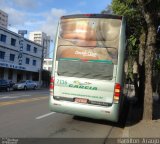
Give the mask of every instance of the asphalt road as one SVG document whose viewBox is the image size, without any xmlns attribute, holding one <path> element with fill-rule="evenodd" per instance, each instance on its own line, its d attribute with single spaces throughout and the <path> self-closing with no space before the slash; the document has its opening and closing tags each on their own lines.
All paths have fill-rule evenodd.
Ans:
<svg viewBox="0 0 160 144">
<path fill-rule="evenodd" d="M 58 113 L 50 112 L 48 107 L 49 95 L 49 91 L 45 89 L 46 90 L 36 90 L 20 91 L 4 92 L 0 92 L 0 137 L 5 137 L 28 138 L 101 138 L 99 143 L 103 143 L 109 138 L 113 138 L 122 137 L 123 133 L 124 133 L 124 129 L 119 127 L 117 124 L 105 121 L 96 120 L 84 118 L 76 117 L 68 115 Z"/>
</svg>

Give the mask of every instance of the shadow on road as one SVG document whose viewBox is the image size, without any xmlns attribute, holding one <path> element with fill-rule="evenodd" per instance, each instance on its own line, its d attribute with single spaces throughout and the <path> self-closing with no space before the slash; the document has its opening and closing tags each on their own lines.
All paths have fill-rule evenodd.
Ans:
<svg viewBox="0 0 160 144">
<path fill-rule="evenodd" d="M 155 99 L 153 102 L 153 120 L 157 120 L 160 119 L 160 99 L 158 100 L 159 99 Z"/>
<path fill-rule="evenodd" d="M 129 106 L 130 104 L 129 109 L 128 117 L 127 119 L 126 126 L 130 126 L 135 125 L 135 124 L 140 122 L 142 120 L 143 112 L 143 107 L 142 105 L 138 105 L 135 99 L 133 98 L 131 99 L 129 99 Z M 160 119 L 160 100 L 156 99 L 153 99 L 153 120 L 155 120 Z"/>
<path fill-rule="evenodd" d="M 135 103 L 131 102 L 130 101 L 129 111 L 126 123 L 126 126 L 131 126 L 136 124 L 142 120 L 143 111 L 143 107 Z"/>
<path fill-rule="evenodd" d="M 99 124 L 105 125 L 109 125 L 115 127 L 120 127 L 120 125 L 118 123 L 105 120 L 100 120 L 94 119 L 83 117 L 78 116 L 74 116 L 73 119 L 75 120 L 87 122 Z"/>
<path fill-rule="evenodd" d="M 83 121 L 93 123 L 105 125 L 108 125 L 114 127 L 124 128 L 125 126 L 128 115 L 129 110 L 129 106 L 128 101 L 126 101 L 122 111 L 120 115 L 120 120 L 117 122 L 113 122 L 105 120 L 100 120 L 94 119 L 83 117 L 78 116 L 74 116 L 73 119 L 80 121 Z"/>
<path fill-rule="evenodd" d="M 97 120 L 89 118 L 82 117 L 76 116 L 74 116 L 75 121 L 76 120 L 88 122 L 99 124 L 108 125 L 115 127 L 124 128 L 126 126 L 130 126 L 134 125 L 138 123 L 142 120 L 143 112 L 143 106 L 138 104 L 137 103 L 136 98 L 134 97 L 130 98 L 129 97 L 124 108 L 124 110 L 121 115 L 121 121 L 116 123 L 117 122 L 113 122 L 105 120 Z M 160 100 L 156 99 L 154 99 L 153 102 L 153 120 L 155 120 L 160 119 Z"/>
</svg>

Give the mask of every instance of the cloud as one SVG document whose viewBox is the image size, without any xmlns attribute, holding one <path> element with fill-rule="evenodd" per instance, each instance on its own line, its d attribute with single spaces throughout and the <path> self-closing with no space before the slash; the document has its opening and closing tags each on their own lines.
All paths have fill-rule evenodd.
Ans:
<svg viewBox="0 0 160 144">
<path fill-rule="evenodd" d="M 18 6 L 16 7 L 27 9 L 31 9 L 36 8 L 39 4 L 39 2 L 35 0 L 13 0 L 11 1 L 9 0 L 11 5 Z"/>
<path fill-rule="evenodd" d="M 45 21 L 44 22 L 40 28 L 40 30 L 46 33 L 47 33 L 47 35 L 51 36 L 52 39 L 54 39 L 56 31 L 58 25 L 58 21 L 60 17 L 67 14 L 67 11 L 63 9 L 59 9 L 53 8 L 48 12 L 46 12 L 44 16 L 46 17 Z"/>
<path fill-rule="evenodd" d="M 86 2 L 84 1 L 82 1 L 77 4 L 80 6 L 85 6 L 86 4 Z"/>
<path fill-rule="evenodd" d="M 46 17 L 45 21 L 44 22 L 39 28 L 39 30 L 44 32 L 51 37 L 51 40 L 53 40 L 54 43 L 55 38 L 58 25 L 58 22 L 61 16 L 66 15 L 75 14 L 82 13 L 79 11 L 68 12 L 68 11 L 64 9 L 59 9 L 53 8 L 48 12 L 46 12 L 44 16 Z M 50 52 L 50 57 L 52 57 L 53 53 L 52 55 L 53 51 L 54 45 L 52 42 L 51 45 L 50 50 L 51 54 Z"/>
<path fill-rule="evenodd" d="M 63 15 L 66 15 L 67 13 L 68 12 L 64 9 L 61 9 L 53 8 L 49 11 L 37 13 L 26 12 L 14 9 L 15 8 L 8 7 L 4 7 L 3 10 L 4 11 L 9 14 L 9 29 L 15 31 L 13 32 L 17 32 L 19 28 L 20 29 L 25 29 L 29 31 L 40 31 L 40 30 L 46 33 L 52 37 L 54 39 L 56 31 L 59 18 Z"/>
<path fill-rule="evenodd" d="M 11 30 L 13 30 L 14 29 L 14 32 L 17 32 L 19 28 L 20 29 L 25 29 L 29 31 L 34 31 L 34 29 L 36 29 L 40 27 L 44 22 L 44 13 L 35 13 L 27 12 L 15 9 L 16 8 L 7 7 L 3 7 L 2 10 L 8 14 L 8 23 L 9 27 L 7 27 Z M 17 31 L 15 31 L 16 30 L 17 28 Z"/>
<path fill-rule="evenodd" d="M 23 25 L 24 25 L 26 18 L 26 14 L 15 9 L 6 7 L 7 8 L 2 9 L 8 14 L 9 18 L 9 24 L 14 25 L 20 25 L 18 24 Z"/>
<path fill-rule="evenodd" d="M 3 9 L 7 7 L 10 8 L 14 8 L 19 9 L 23 11 L 24 10 L 33 10 L 37 9 L 40 5 L 40 2 L 37 0 L 0 0 L 0 9 Z"/>
<path fill-rule="evenodd" d="M 59 9 L 53 8 L 51 10 L 51 16 L 59 18 L 60 17 L 63 15 L 67 14 L 67 11 L 63 9 Z"/>
<path fill-rule="evenodd" d="M 45 16 L 46 18 L 43 24 L 40 28 L 40 30 L 46 33 L 54 40 L 55 39 L 56 29 L 57 31 L 58 22 L 61 16 L 66 15 L 75 14 L 82 13 L 79 11 L 68 12 L 67 10 L 63 9 L 52 8 L 49 12 L 45 13 Z"/>
<path fill-rule="evenodd" d="M 57 31 L 58 22 L 61 16 L 65 15 L 81 13 L 80 11 L 74 11 L 70 12 L 64 9 L 61 9 L 53 8 L 48 11 L 36 13 L 30 12 L 26 12 L 18 9 L 18 10 L 7 6 L 2 8 L 7 14 L 8 12 L 9 18 L 9 25 L 10 25 L 9 29 L 15 32 L 16 32 L 20 29 L 23 29 L 29 31 L 27 32 L 36 31 L 42 31 L 46 33 L 47 35 L 51 36 L 51 39 L 55 40 L 56 29 Z M 14 1 L 18 1 L 20 0 L 16 0 Z"/>
</svg>

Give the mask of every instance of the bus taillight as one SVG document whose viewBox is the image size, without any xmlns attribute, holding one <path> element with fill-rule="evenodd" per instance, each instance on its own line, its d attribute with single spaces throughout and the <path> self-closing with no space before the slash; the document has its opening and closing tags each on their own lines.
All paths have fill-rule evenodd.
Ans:
<svg viewBox="0 0 160 144">
<path fill-rule="evenodd" d="M 51 77 L 50 82 L 50 91 L 53 91 L 54 89 L 54 77 Z"/>
<path fill-rule="evenodd" d="M 115 84 L 114 93 L 114 103 L 118 103 L 119 101 L 120 94 L 121 90 L 121 85 L 118 83 Z"/>
</svg>

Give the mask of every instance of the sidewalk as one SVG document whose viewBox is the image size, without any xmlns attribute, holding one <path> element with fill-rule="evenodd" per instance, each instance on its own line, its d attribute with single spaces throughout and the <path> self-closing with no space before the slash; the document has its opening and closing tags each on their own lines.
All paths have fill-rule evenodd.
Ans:
<svg viewBox="0 0 160 144">
<path fill-rule="evenodd" d="M 125 132 L 127 129 L 128 136 L 126 137 L 131 138 L 160 138 L 160 120 L 154 120 L 150 122 L 142 121 L 140 121 L 140 122 L 132 126 L 125 128 Z"/>
<path fill-rule="evenodd" d="M 130 104 L 129 113 L 126 125 L 124 131 L 123 138 L 160 138 L 160 102 L 155 98 L 154 97 L 153 108 L 153 120 L 151 121 L 142 121 L 141 119 L 142 109 L 136 105 L 135 104 L 135 103 L 131 101 Z M 133 99 L 135 98 L 133 97 L 132 97 Z"/>
</svg>

